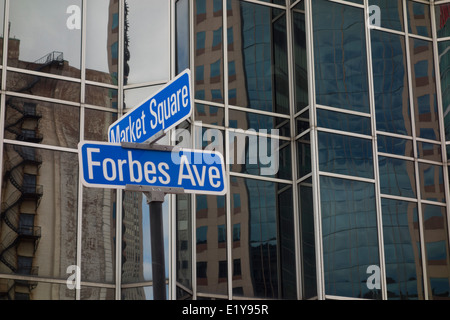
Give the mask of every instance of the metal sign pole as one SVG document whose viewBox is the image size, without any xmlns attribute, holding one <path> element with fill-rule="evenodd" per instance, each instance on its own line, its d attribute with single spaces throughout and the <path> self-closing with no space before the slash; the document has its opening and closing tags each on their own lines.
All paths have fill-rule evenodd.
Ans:
<svg viewBox="0 0 450 320">
<path fill-rule="evenodd" d="M 151 245 L 152 267 L 153 291 L 153 300 L 166 300 L 166 287 L 165 266 L 164 243 L 163 214 L 162 206 L 166 194 L 177 194 L 184 193 L 184 188 L 162 187 L 157 187 L 134 185 L 127 185 L 124 190 L 142 192 L 146 196 L 149 209 Z M 162 133 L 149 144 L 137 143 L 129 143 L 123 142 L 121 147 L 137 149 L 160 150 L 167 151 L 177 149 L 172 146 L 159 145 L 153 144 L 165 134 Z"/>
</svg>

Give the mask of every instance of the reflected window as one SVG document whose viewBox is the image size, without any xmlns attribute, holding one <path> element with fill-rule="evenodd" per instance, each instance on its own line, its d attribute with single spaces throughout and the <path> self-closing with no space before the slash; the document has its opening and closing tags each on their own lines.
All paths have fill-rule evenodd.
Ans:
<svg viewBox="0 0 450 320">
<path fill-rule="evenodd" d="M 401 196 L 405 197 L 416 198 L 415 176 L 414 171 L 414 162 L 400 159 L 379 156 L 380 185 L 381 193 L 385 194 Z"/>
<path fill-rule="evenodd" d="M 119 3 L 115 0 L 101 0 L 97 1 L 88 1 L 86 5 L 87 9 L 86 26 L 86 79 L 116 85 L 118 84 L 117 74 L 118 70 L 118 53 L 119 23 Z"/>
<path fill-rule="evenodd" d="M 154 0 L 150 1 L 142 0 L 127 0 L 128 7 L 125 22 L 128 26 L 126 29 L 125 36 L 127 40 L 125 50 L 129 50 L 129 59 L 127 64 L 129 68 L 127 82 L 124 84 L 133 84 L 152 81 L 168 80 L 169 76 L 170 50 L 169 42 L 170 38 L 169 33 L 169 21 L 167 18 L 169 14 L 169 2 L 166 0 Z"/>
<path fill-rule="evenodd" d="M 364 30 L 364 10 L 362 9 L 323 0 L 315 0 L 312 4 L 313 14 L 315 82 L 317 98 L 316 102 L 323 105 L 369 113 L 368 84 L 365 35 Z"/>
<path fill-rule="evenodd" d="M 10 36 L 8 60 L 9 66 L 31 70 L 80 78 L 81 51 L 81 31 L 82 7 L 81 0 L 65 0 L 57 1 L 45 0 L 41 1 L 29 0 L 15 0 L 10 3 Z"/>
<path fill-rule="evenodd" d="M 418 216 L 416 203 L 388 199 L 382 199 L 382 213 L 384 245 L 386 269 L 386 276 L 388 299 L 396 300 L 400 299 L 407 300 L 423 299 L 422 278 L 422 265 L 420 247 L 417 245 L 420 241 Z"/>
<path fill-rule="evenodd" d="M 369 289 L 367 285 L 368 276 L 367 267 L 374 265 L 379 266 L 379 260 L 375 195 L 375 188 L 373 184 L 321 176 L 320 181 L 320 188 L 322 223 L 322 231 L 323 251 L 325 282 L 325 294 L 352 297 L 375 299 L 381 299 L 381 291 L 376 289 Z"/>
<path fill-rule="evenodd" d="M 371 30 L 371 37 L 375 99 L 376 122 L 377 130 L 406 135 L 411 135 L 410 104 L 408 88 L 405 41 L 403 36 L 398 35 L 376 30 Z"/>
<path fill-rule="evenodd" d="M 372 140 L 353 137 L 323 132 L 319 132 L 318 139 L 319 147 L 319 166 L 320 170 L 334 173 L 358 176 L 368 178 L 373 178 L 374 174 L 373 169 Z"/>
</svg>

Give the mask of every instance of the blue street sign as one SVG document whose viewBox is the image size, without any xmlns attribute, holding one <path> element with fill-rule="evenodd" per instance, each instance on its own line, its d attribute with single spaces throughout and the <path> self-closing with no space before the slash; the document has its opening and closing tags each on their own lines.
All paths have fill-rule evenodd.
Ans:
<svg viewBox="0 0 450 320">
<path fill-rule="evenodd" d="M 108 134 L 109 142 L 116 143 L 124 142 L 137 143 L 145 142 L 156 134 L 162 131 L 166 132 L 180 123 L 191 115 L 192 109 L 191 81 L 190 70 L 186 69 L 156 93 L 146 99 L 111 125 L 108 130 Z"/>
<path fill-rule="evenodd" d="M 119 144 L 86 141 L 79 143 L 79 161 L 81 168 L 83 186 L 90 187 L 122 189 L 129 185 L 160 187 L 184 188 L 185 193 L 194 193 L 224 195 L 227 191 L 225 175 L 224 162 L 222 154 L 217 152 L 186 149 L 180 149 L 169 151 L 126 148 Z"/>
</svg>

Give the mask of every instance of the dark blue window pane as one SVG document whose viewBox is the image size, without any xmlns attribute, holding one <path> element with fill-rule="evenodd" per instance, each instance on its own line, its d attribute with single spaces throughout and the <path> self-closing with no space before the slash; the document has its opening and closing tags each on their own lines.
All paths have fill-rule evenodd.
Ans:
<svg viewBox="0 0 450 320">
<path fill-rule="evenodd" d="M 323 127 L 333 129 L 357 133 L 371 135 L 371 122 L 370 118 L 366 117 L 357 116 L 338 112 L 328 111 L 330 110 L 317 109 L 317 122 L 319 127 Z"/>
<path fill-rule="evenodd" d="M 377 137 L 378 151 L 380 152 L 393 154 L 412 157 L 414 156 L 412 142 L 412 140 L 397 138 L 382 135 L 378 135 Z"/>
<path fill-rule="evenodd" d="M 444 116 L 445 132 L 446 140 L 450 142 L 450 50 L 448 49 L 450 46 L 450 41 L 447 41 L 438 43 L 439 59 L 440 74 L 442 97 L 442 102 L 444 110 Z M 450 34 L 450 18 L 447 23 Z M 448 4 L 449 10 L 450 12 L 450 4 Z"/>
<path fill-rule="evenodd" d="M 419 173 L 420 181 L 421 195 L 422 199 L 427 200 L 434 201 L 445 202 L 444 184 L 443 177 L 443 171 L 441 166 L 424 163 L 419 163 Z"/>
<path fill-rule="evenodd" d="M 313 12 L 314 43 L 316 88 L 316 102 L 319 104 L 369 113 L 368 87 L 365 34 L 364 29 L 364 9 L 351 7 L 324 0 L 316 0 L 312 2 Z"/>
<path fill-rule="evenodd" d="M 364 139 L 331 133 L 319 132 L 318 138 L 319 150 L 319 169 L 322 171 L 368 178 L 373 178 L 373 160 L 372 141 L 369 139 Z"/>
<path fill-rule="evenodd" d="M 406 61 L 405 42 L 403 36 L 392 34 L 376 30 L 371 31 L 372 53 L 376 114 L 377 130 L 406 135 L 411 135 L 410 105 L 409 102 Z"/>
<path fill-rule="evenodd" d="M 403 17 L 403 13 L 402 0 L 369 0 L 369 5 L 377 5 L 380 9 L 380 13 L 378 18 L 380 19 L 379 24 L 380 27 L 392 29 L 400 31 L 404 31 Z M 376 17 L 374 11 L 368 15 Z"/>
<path fill-rule="evenodd" d="M 379 157 L 380 185 L 381 193 L 385 194 L 416 198 L 416 196 L 414 166 L 414 162 L 405 160 L 385 157 Z"/>
<path fill-rule="evenodd" d="M 324 260 L 325 294 L 351 297 L 381 299 L 380 290 L 369 289 L 367 285 L 368 277 L 367 268 L 372 265 L 379 266 L 379 254 L 378 249 L 375 189 L 373 184 L 321 176 L 320 181 L 320 188 L 322 223 L 323 255 Z"/>
<path fill-rule="evenodd" d="M 386 270 L 386 278 L 388 295 L 388 299 L 418 299 L 420 291 L 420 297 L 423 297 L 422 282 L 421 254 L 416 245 L 420 238 L 419 233 L 418 224 L 417 203 L 387 199 L 382 199 L 382 210 L 383 230 Z"/>
</svg>

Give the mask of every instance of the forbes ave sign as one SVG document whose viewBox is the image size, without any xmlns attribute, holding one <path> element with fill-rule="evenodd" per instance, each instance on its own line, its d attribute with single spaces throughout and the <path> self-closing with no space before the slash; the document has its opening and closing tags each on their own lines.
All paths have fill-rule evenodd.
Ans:
<svg viewBox="0 0 450 320">
<path fill-rule="evenodd" d="M 184 188 L 184 192 L 191 193 L 213 194 L 222 195 L 227 191 L 223 156 L 217 152 L 199 150 L 181 149 L 171 151 L 163 150 L 144 150 L 127 148 L 119 144 L 86 141 L 79 144 L 79 161 L 81 168 L 83 184 L 87 187 L 114 188 L 123 189 L 128 185 L 134 185 L 155 187 Z"/>
<path fill-rule="evenodd" d="M 156 134 L 163 131 L 166 132 L 180 123 L 191 115 L 192 109 L 192 99 L 190 82 L 190 70 L 187 69 L 180 74 L 156 93 L 134 108 L 111 125 L 108 130 L 109 142 L 118 143 L 122 142 L 139 143 L 145 142 Z"/>
</svg>

